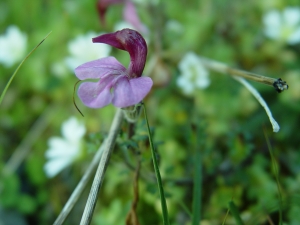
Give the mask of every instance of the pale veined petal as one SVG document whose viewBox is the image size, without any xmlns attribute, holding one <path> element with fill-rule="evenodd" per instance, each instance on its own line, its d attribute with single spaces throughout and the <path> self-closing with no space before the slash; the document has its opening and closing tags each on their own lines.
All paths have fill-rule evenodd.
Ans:
<svg viewBox="0 0 300 225">
<path fill-rule="evenodd" d="M 120 79 L 119 79 L 117 83 L 115 84 L 114 95 L 112 102 L 116 107 L 118 107 L 122 108 L 134 105 L 138 103 L 148 94 L 151 89 L 153 82 L 151 78 L 147 77 L 141 77 L 133 79 L 129 79 L 125 77 Z"/>
</svg>

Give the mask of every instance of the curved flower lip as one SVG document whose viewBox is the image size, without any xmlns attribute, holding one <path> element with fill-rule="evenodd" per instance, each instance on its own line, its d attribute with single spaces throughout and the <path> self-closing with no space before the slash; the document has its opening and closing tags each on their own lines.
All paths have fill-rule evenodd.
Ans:
<svg viewBox="0 0 300 225">
<path fill-rule="evenodd" d="M 128 76 L 131 78 L 141 77 L 145 65 L 147 54 L 147 45 L 144 39 L 141 34 L 134 30 L 128 29 L 123 29 L 123 30 L 112 33 L 101 35 L 92 39 L 93 43 L 104 43 L 112 46 L 121 50 L 127 51 L 130 55 L 130 63 L 128 69 Z"/>
</svg>

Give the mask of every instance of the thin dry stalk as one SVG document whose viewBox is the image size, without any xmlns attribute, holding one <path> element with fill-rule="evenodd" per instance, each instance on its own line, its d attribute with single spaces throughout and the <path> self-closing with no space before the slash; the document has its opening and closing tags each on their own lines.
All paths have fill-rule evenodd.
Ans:
<svg viewBox="0 0 300 225">
<path fill-rule="evenodd" d="M 72 194 L 67 202 L 59 215 L 53 224 L 54 225 L 62 225 L 65 220 L 83 192 L 92 175 L 100 161 L 103 151 L 103 146 L 105 145 L 105 141 L 100 147 L 93 158 L 92 162 L 89 165 L 89 166 L 82 177 Z"/>
<path fill-rule="evenodd" d="M 100 190 L 101 186 L 103 182 L 104 176 L 107 166 L 109 162 L 110 156 L 113 150 L 117 136 L 119 132 L 123 118 L 123 113 L 121 109 L 118 109 L 116 113 L 113 121 L 107 138 L 105 142 L 105 144 L 103 148 L 103 153 L 95 175 L 94 179 L 89 195 L 83 214 L 81 220 L 80 225 L 89 225 L 91 222 L 93 214 L 96 204 L 98 198 L 98 194 Z"/>
</svg>

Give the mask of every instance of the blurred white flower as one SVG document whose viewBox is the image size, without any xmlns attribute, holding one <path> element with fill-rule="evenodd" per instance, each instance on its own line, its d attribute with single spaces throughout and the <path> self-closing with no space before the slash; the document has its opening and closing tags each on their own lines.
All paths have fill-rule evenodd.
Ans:
<svg viewBox="0 0 300 225">
<path fill-rule="evenodd" d="M 6 67 L 10 67 L 15 63 L 19 61 L 25 56 L 27 45 L 27 38 L 26 34 L 22 33 L 17 26 L 13 25 L 10 25 L 7 29 L 5 34 L 0 36 L 0 63 L 1 63 Z"/>
<path fill-rule="evenodd" d="M 45 154 L 46 159 L 47 157 L 47 161 L 44 167 L 44 171 L 48 177 L 53 177 L 57 175 L 61 171 L 68 166 L 73 162 L 80 156 L 81 150 L 81 140 L 84 135 L 86 131 L 85 126 L 74 117 L 72 117 L 65 121 L 62 125 L 62 137 L 51 137 L 48 142 L 49 147 Z"/>
<path fill-rule="evenodd" d="M 66 58 L 65 61 L 69 69 L 72 71 L 78 66 L 89 61 L 90 61 L 109 56 L 110 50 L 111 52 L 111 47 L 105 44 L 93 43 L 91 39 L 98 36 L 102 34 L 101 33 L 89 32 L 88 34 L 82 35 L 77 36 L 76 38 L 68 43 L 68 49 L 71 56 Z"/>
<path fill-rule="evenodd" d="M 199 58 L 196 54 L 192 52 L 189 52 L 185 54 L 185 55 L 179 63 L 178 67 L 180 71 L 180 75 L 177 80 L 177 84 L 182 90 L 185 94 L 192 94 L 195 88 L 203 89 L 209 86 L 210 83 L 208 70 L 203 66 Z"/>
<path fill-rule="evenodd" d="M 184 26 L 179 22 L 175 20 L 168 20 L 166 24 L 166 29 L 177 34 L 182 34 L 184 31 Z"/>
<path fill-rule="evenodd" d="M 59 78 L 66 77 L 69 73 L 69 69 L 68 69 L 66 64 L 62 61 L 58 61 L 53 63 L 52 64 L 50 68 L 51 72 L 54 76 L 55 76 Z"/>
<path fill-rule="evenodd" d="M 263 22 L 265 26 L 264 32 L 267 37 L 271 39 L 283 41 L 291 45 L 296 44 L 300 42 L 300 8 L 294 7 L 287 7 L 281 12 L 277 10 L 271 10 L 266 13 L 263 17 Z"/>
</svg>

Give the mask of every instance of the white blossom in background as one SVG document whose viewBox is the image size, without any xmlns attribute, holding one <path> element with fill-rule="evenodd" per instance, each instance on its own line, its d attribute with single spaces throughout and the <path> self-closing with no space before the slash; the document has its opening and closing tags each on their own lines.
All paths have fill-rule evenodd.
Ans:
<svg viewBox="0 0 300 225">
<path fill-rule="evenodd" d="M 168 20 L 166 24 L 166 29 L 177 34 L 180 34 L 184 33 L 184 26 L 179 22 L 175 20 Z"/>
<path fill-rule="evenodd" d="M 59 78 L 66 77 L 68 74 L 69 76 L 69 69 L 64 61 L 58 61 L 53 63 L 52 62 L 50 69 L 51 73 L 55 76 Z"/>
<path fill-rule="evenodd" d="M 101 58 L 108 57 L 111 50 L 111 46 L 105 44 L 93 43 L 91 39 L 98 36 L 102 34 L 101 33 L 89 32 L 88 34 L 82 35 L 77 36 L 74 40 L 71 40 L 68 44 L 68 50 L 70 54 L 70 56 L 65 59 L 65 61 L 69 69 L 73 72 L 75 68 L 84 63 Z"/>
<path fill-rule="evenodd" d="M 263 22 L 265 27 L 264 30 L 265 35 L 270 39 L 283 41 L 291 45 L 296 44 L 300 42 L 300 8 L 298 7 L 287 7 L 281 12 L 277 10 L 271 10 L 266 13 L 263 17 Z"/>
<path fill-rule="evenodd" d="M 203 66 L 199 58 L 196 54 L 192 52 L 187 52 L 184 56 L 179 63 L 178 68 L 179 66 L 180 74 L 177 80 L 177 84 L 182 90 L 185 94 L 189 94 L 193 93 L 195 89 L 200 88 L 198 89 L 203 89 L 209 86 L 210 83 L 209 74 L 208 70 Z"/>
<path fill-rule="evenodd" d="M 22 33 L 18 27 L 14 25 L 10 25 L 6 30 L 6 33 L 0 36 L 0 63 L 4 65 L 6 68 L 10 67 L 17 62 L 24 58 L 25 56 L 27 45 L 27 38 L 26 34 Z"/>
<path fill-rule="evenodd" d="M 62 125 L 61 131 L 62 133 L 62 137 L 51 137 L 48 142 L 49 147 L 46 152 L 45 156 L 47 160 L 46 164 L 44 166 L 44 170 L 46 174 L 50 178 L 55 176 L 65 168 L 71 164 L 81 155 L 82 145 L 82 139 L 86 131 L 84 124 L 79 121 L 73 116 L 66 121 Z"/>
</svg>

